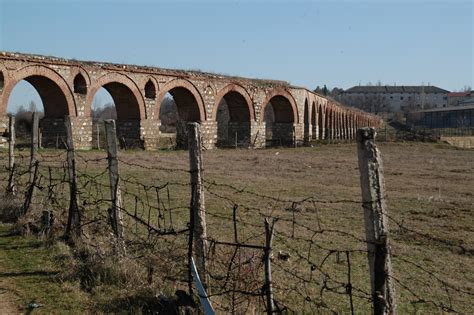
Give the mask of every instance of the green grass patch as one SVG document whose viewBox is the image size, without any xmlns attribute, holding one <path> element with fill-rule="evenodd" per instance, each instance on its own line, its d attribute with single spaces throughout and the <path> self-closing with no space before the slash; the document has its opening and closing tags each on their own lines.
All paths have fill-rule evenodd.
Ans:
<svg viewBox="0 0 474 315">
<path fill-rule="evenodd" d="M 41 240 L 32 236 L 22 236 L 12 232 L 12 226 L 8 224 L 0 224 L 0 249 L 2 256 L 0 263 L 2 281 L 7 289 L 16 296 L 19 303 L 18 308 L 23 311 L 27 311 L 29 303 L 34 302 L 41 306 L 33 311 L 39 314 L 58 313 L 81 314 L 88 311 L 90 304 L 87 295 L 82 292 L 77 284 L 69 282 L 62 282 L 58 279 L 58 275 L 61 271 L 55 261 L 55 257 L 69 250 L 66 245 L 59 243 L 47 247 Z"/>
</svg>

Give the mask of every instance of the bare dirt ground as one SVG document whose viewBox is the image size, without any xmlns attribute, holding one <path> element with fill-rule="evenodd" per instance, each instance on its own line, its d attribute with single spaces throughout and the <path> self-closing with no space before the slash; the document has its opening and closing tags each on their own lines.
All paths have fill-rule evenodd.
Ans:
<svg viewBox="0 0 474 315">
<path fill-rule="evenodd" d="M 6 283 L 4 280 L 0 280 L 0 314 L 15 314 L 19 313 L 17 306 L 18 301 L 15 300 L 17 300 L 8 288 Z"/>
</svg>

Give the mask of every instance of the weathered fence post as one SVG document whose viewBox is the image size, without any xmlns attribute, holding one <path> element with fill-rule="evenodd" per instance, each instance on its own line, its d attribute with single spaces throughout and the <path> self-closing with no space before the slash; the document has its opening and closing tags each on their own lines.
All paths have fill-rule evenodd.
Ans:
<svg viewBox="0 0 474 315">
<path fill-rule="evenodd" d="M 274 306 L 272 284 L 271 261 L 271 256 L 273 236 L 274 226 L 276 221 L 274 218 L 270 224 L 266 218 L 265 221 L 265 242 L 264 257 L 265 281 L 266 307 L 267 314 L 274 314 Z"/>
<path fill-rule="evenodd" d="M 190 165 L 191 187 L 191 202 L 190 207 L 191 225 L 193 236 L 194 250 L 196 255 L 197 269 L 205 287 L 208 287 L 208 277 L 206 271 L 206 264 L 205 255 L 207 251 L 205 203 L 202 179 L 202 148 L 200 126 L 198 123 L 188 123 L 188 135 L 189 157 Z"/>
<path fill-rule="evenodd" d="M 374 128 L 362 128 L 357 131 L 358 155 L 360 176 L 365 222 L 372 295 L 374 310 L 374 314 L 396 314 L 396 308 L 395 295 L 392 274 L 392 270 L 390 254 L 388 223 L 387 210 L 385 199 L 385 192 L 382 161 L 380 153 L 376 146 L 374 141 L 376 133 Z"/>
<path fill-rule="evenodd" d="M 9 137 L 8 141 L 9 145 L 9 170 L 10 174 L 8 183 L 7 188 L 7 193 L 11 195 L 15 195 L 14 177 L 15 165 L 15 157 L 14 153 L 15 145 L 15 117 L 11 116 L 9 116 Z"/>
<path fill-rule="evenodd" d="M 42 143 L 42 132 L 41 128 L 38 127 L 38 147 L 39 149 L 43 148 Z"/>
<path fill-rule="evenodd" d="M 68 172 L 69 179 L 70 197 L 70 201 L 68 219 L 65 235 L 67 240 L 73 236 L 76 238 L 81 236 L 81 216 L 78 205 L 77 198 L 77 182 L 75 160 L 74 146 L 73 139 L 71 121 L 70 117 L 66 116 L 64 120 L 67 138 L 66 141 L 67 156 Z"/>
<path fill-rule="evenodd" d="M 97 123 L 97 129 L 96 127 L 97 131 L 97 149 L 100 150 L 100 127 L 98 121 Z"/>
<path fill-rule="evenodd" d="M 115 236 L 119 239 L 123 240 L 123 234 L 122 204 L 121 192 L 119 182 L 119 174 L 117 154 L 117 143 L 115 121 L 113 120 L 104 120 L 107 148 L 107 153 L 109 173 L 110 188 L 111 190 L 112 206 L 110 210 L 111 223 Z M 123 246 L 122 242 L 121 246 Z"/>
<path fill-rule="evenodd" d="M 238 134 L 236 130 L 235 132 L 234 139 L 234 144 L 236 150 L 238 147 Z"/>
<path fill-rule="evenodd" d="M 293 128 L 293 142 L 294 148 L 297 148 L 297 142 L 296 129 L 294 125 Z"/>
<path fill-rule="evenodd" d="M 26 192 L 25 200 L 22 209 L 22 215 L 24 215 L 28 212 L 33 198 L 37 179 L 39 163 L 40 162 L 36 161 L 31 169 L 33 169 L 32 174 L 31 172 L 32 175 L 28 189 Z"/>
<path fill-rule="evenodd" d="M 31 138 L 30 157 L 30 182 L 32 181 L 33 175 L 33 167 L 37 159 L 38 144 L 39 140 L 38 141 L 39 116 L 38 114 L 35 110 L 33 113 L 33 118 L 31 134 Z"/>
</svg>

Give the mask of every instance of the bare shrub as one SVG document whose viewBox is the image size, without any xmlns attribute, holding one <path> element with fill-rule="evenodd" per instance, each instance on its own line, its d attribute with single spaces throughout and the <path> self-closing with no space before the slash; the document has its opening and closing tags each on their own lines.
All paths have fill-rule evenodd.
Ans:
<svg viewBox="0 0 474 315">
<path fill-rule="evenodd" d="M 19 199 L 14 196 L 8 195 L 1 195 L 0 198 L 0 221 L 9 223 L 16 222 L 21 215 L 21 212 L 22 208 Z"/>
</svg>

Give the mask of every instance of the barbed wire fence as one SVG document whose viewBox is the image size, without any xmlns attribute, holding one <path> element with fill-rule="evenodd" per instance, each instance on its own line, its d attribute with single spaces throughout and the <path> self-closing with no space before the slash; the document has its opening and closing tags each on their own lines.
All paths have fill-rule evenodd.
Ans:
<svg viewBox="0 0 474 315">
<path fill-rule="evenodd" d="M 86 153 L 74 151 L 69 119 L 66 120 L 67 139 L 64 151 L 37 151 L 37 141 L 33 140 L 30 154 L 14 153 L 14 131 L 10 130 L 11 142 L 8 163 L 2 167 L 0 177 L 4 194 L 22 202 L 17 210 L 21 216 L 32 218 L 23 222 L 25 229 L 47 237 L 55 232 L 65 235 L 65 239 L 73 246 L 81 242 L 96 249 L 99 256 L 113 255 L 134 264 L 144 283 L 160 290 L 171 288 L 190 298 L 180 306 L 196 307 L 198 298 L 210 301 L 215 311 L 230 313 L 268 313 L 303 312 L 360 313 L 391 314 L 397 310 L 470 313 L 465 301 L 472 300 L 472 289 L 450 283 L 440 270 L 434 270 L 417 261 L 391 251 L 388 225 L 397 227 L 397 232 L 428 239 L 434 237 L 411 229 L 389 215 L 386 207 L 381 160 L 374 143 L 374 132 L 369 129 L 359 130 L 359 167 L 361 171 L 363 200 L 324 200 L 316 195 L 294 199 L 267 194 L 205 176 L 201 154 L 202 148 L 198 123 L 188 126 L 190 165 L 189 169 L 169 168 L 134 162 L 117 152 L 114 121 L 106 121 L 107 157 L 102 152 Z M 357 209 L 362 207 L 365 213 L 365 227 L 342 227 L 324 216 L 328 213 L 342 207 Z M 206 293 L 197 290 L 193 268 L 194 261 Z"/>
</svg>

